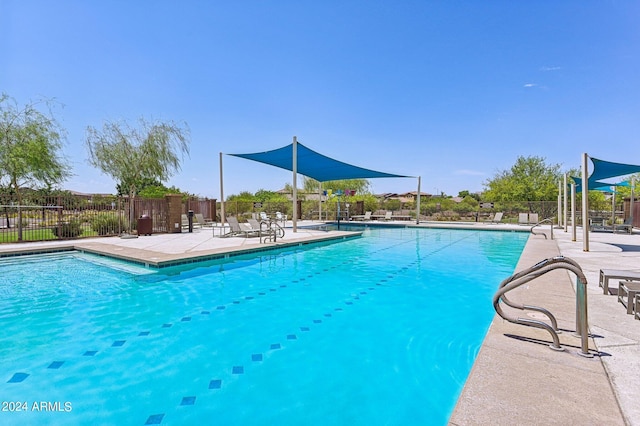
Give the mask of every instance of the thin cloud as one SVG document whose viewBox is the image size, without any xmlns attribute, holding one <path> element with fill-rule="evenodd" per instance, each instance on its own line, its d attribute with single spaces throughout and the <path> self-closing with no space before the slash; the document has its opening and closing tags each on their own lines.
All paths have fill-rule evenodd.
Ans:
<svg viewBox="0 0 640 426">
<path fill-rule="evenodd" d="M 527 83 L 523 85 L 523 87 L 528 88 L 532 88 L 537 86 L 537 84 L 531 83 Z"/>
<path fill-rule="evenodd" d="M 563 68 L 558 66 L 550 67 L 546 66 L 540 68 L 540 71 L 544 72 L 548 72 L 557 71 L 562 69 Z"/>
</svg>

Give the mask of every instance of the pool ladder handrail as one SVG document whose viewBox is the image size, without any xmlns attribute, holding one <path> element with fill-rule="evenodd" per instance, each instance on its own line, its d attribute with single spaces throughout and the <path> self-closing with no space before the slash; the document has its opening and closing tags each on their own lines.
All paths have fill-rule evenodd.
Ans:
<svg viewBox="0 0 640 426">
<path fill-rule="evenodd" d="M 555 239 L 554 238 L 553 232 L 554 224 L 554 218 L 546 218 L 533 225 L 530 230 L 531 234 L 534 235 L 543 235 L 547 240 L 547 235 L 544 233 L 540 232 L 538 233 L 534 231 L 534 228 L 544 223 L 550 223 L 551 227 L 550 226 L 551 231 L 550 232 L 551 240 Z"/>
<path fill-rule="evenodd" d="M 284 229 L 278 224 L 276 220 L 262 220 L 260 223 L 260 242 L 263 243 L 272 242 L 276 242 L 278 238 L 283 238 L 285 233 Z"/>
<path fill-rule="evenodd" d="M 493 306 L 497 313 L 506 320 L 513 323 L 539 328 L 546 330 L 551 334 L 553 342 L 550 346 L 552 350 L 564 351 L 560 344 L 558 334 L 562 331 L 558 330 L 556 317 L 545 308 L 513 302 L 506 297 L 506 293 L 551 271 L 558 269 L 565 269 L 576 274 L 576 335 L 581 336 L 581 349 L 579 354 L 586 357 L 592 357 L 588 347 L 587 293 L 586 289 L 587 281 L 582 269 L 574 260 L 561 256 L 556 256 L 542 261 L 524 270 L 513 275 L 501 282 L 498 290 L 493 297 Z M 551 325 L 543 321 L 526 318 L 511 316 L 503 311 L 500 302 L 512 308 L 539 312 L 548 317 Z"/>
</svg>

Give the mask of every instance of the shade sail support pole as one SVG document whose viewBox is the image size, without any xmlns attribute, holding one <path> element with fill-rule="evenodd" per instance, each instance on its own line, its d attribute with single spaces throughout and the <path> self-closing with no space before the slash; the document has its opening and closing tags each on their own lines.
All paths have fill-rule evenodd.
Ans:
<svg viewBox="0 0 640 426">
<path fill-rule="evenodd" d="M 322 182 L 318 182 L 318 209 L 319 215 L 318 220 L 322 222 Z"/>
<path fill-rule="evenodd" d="M 421 176 L 417 176 L 417 195 L 416 220 L 416 224 L 420 224 L 420 213 L 421 193 Z"/>
<path fill-rule="evenodd" d="M 297 198 L 297 137 L 293 135 L 292 152 L 292 169 L 293 175 L 292 179 L 293 183 L 293 210 L 292 208 L 293 216 L 293 233 L 297 232 L 298 207 Z"/>
<path fill-rule="evenodd" d="M 583 251 L 588 252 L 589 250 L 589 213 L 588 190 L 589 192 L 588 183 L 588 154 L 583 152 L 582 165 L 582 217 L 583 239 Z"/>
<path fill-rule="evenodd" d="M 223 177 L 223 154 L 221 151 L 219 154 L 219 163 L 220 185 L 220 196 L 221 202 L 220 200 L 221 208 L 221 225 L 224 226 L 225 222 L 225 205 Z"/>
<path fill-rule="evenodd" d="M 568 232 L 568 175 L 566 172 L 563 177 L 563 191 L 564 197 L 563 202 L 564 200 L 563 213 L 563 222 L 564 232 Z"/>
<path fill-rule="evenodd" d="M 558 187 L 557 206 L 557 210 L 558 214 L 557 219 L 558 226 L 561 227 L 562 225 L 562 181 L 558 179 Z"/>
<path fill-rule="evenodd" d="M 630 204 L 630 223 L 633 228 L 634 220 L 634 194 L 635 180 L 635 176 L 631 176 L 631 183 Z"/>
<path fill-rule="evenodd" d="M 576 214 L 576 187 L 575 183 L 571 183 L 571 213 L 572 235 L 572 241 L 574 242 L 577 240 L 576 235 L 577 231 Z"/>
</svg>

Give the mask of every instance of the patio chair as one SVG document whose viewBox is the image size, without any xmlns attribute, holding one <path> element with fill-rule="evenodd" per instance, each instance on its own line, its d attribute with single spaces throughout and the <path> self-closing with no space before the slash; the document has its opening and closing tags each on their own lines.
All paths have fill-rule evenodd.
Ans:
<svg viewBox="0 0 640 426">
<path fill-rule="evenodd" d="M 538 213 L 529 213 L 529 219 L 528 217 L 529 223 L 534 225 L 539 223 L 539 217 Z"/>
<path fill-rule="evenodd" d="M 241 226 L 236 217 L 231 216 L 226 218 L 227 223 L 229 224 L 230 230 L 229 232 L 222 235 L 222 237 L 239 236 L 247 237 L 258 236 L 260 235 L 259 230 L 253 230 L 245 226 Z"/>
<path fill-rule="evenodd" d="M 351 216 L 353 220 L 367 221 L 371 220 L 372 216 L 372 212 L 370 211 L 366 211 L 364 215 L 357 215 Z"/>
<path fill-rule="evenodd" d="M 627 233 L 631 234 L 633 230 L 632 217 L 628 217 L 624 222 L 623 224 L 614 224 L 613 227 L 613 232 L 615 232 L 618 230 L 622 230 Z"/>
<path fill-rule="evenodd" d="M 194 227 L 197 223 L 198 226 L 202 228 L 207 227 L 212 227 L 214 223 L 210 222 L 207 222 L 204 217 L 202 213 L 196 213 L 194 216 Z"/>
<path fill-rule="evenodd" d="M 276 211 L 276 219 L 277 221 L 281 221 L 283 224 L 284 225 L 287 220 L 288 216 L 284 214 L 278 211 L 277 213 Z"/>
<path fill-rule="evenodd" d="M 265 241 L 271 240 L 275 241 L 275 239 L 284 237 L 284 229 L 276 223 L 269 221 L 265 221 L 259 222 L 255 219 L 248 219 L 249 226 L 251 227 L 246 229 L 251 232 L 257 232 L 260 237 L 265 237 Z M 244 224 L 240 224 L 241 227 Z"/>
<path fill-rule="evenodd" d="M 529 217 L 528 213 L 519 213 L 518 224 L 522 224 L 527 225 L 529 222 Z"/>
<path fill-rule="evenodd" d="M 604 269 L 600 269 L 599 276 L 599 286 L 603 288 L 603 293 L 608 295 L 609 291 L 609 279 L 622 279 L 628 281 L 640 281 L 640 272 L 630 271 L 626 270 Z"/>
<path fill-rule="evenodd" d="M 260 212 L 259 214 L 260 218 L 260 220 L 267 221 L 269 220 L 269 216 L 264 212 Z"/>
<path fill-rule="evenodd" d="M 503 218 L 504 213 L 502 212 L 496 212 L 492 219 L 491 219 L 487 222 L 494 223 L 501 223 Z"/>
<path fill-rule="evenodd" d="M 392 213 L 391 211 L 387 211 L 385 214 L 385 217 L 384 215 L 383 220 L 387 221 L 392 219 Z"/>
<path fill-rule="evenodd" d="M 182 229 L 188 229 L 189 227 L 189 222 L 188 217 L 186 214 L 182 214 L 181 217 L 181 225 Z"/>
</svg>

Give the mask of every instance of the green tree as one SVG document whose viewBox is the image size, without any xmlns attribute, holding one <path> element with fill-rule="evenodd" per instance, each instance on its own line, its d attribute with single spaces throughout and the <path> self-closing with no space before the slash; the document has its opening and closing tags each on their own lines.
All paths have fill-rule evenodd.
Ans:
<svg viewBox="0 0 640 426">
<path fill-rule="evenodd" d="M 331 189 L 332 191 L 343 190 L 354 190 L 358 194 L 366 194 L 370 193 L 370 182 L 366 179 L 346 179 L 342 180 L 338 180 L 323 182 L 322 184 L 323 190 Z M 304 191 L 317 194 L 319 186 L 319 182 L 315 179 L 304 177 Z"/>
<path fill-rule="evenodd" d="M 484 183 L 486 189 L 483 197 L 485 201 L 508 202 L 518 201 L 528 202 L 531 209 L 534 201 L 544 201 L 555 200 L 557 196 L 558 181 L 561 177 L 560 165 L 547 165 L 544 158 L 535 156 L 527 157 L 520 156 L 511 169 L 498 172 L 495 176 Z"/>
<path fill-rule="evenodd" d="M 156 178 L 141 178 L 136 182 L 120 182 L 116 184 L 116 194 L 119 196 L 128 195 L 130 187 L 134 185 L 138 194 L 142 193 L 143 190 L 148 187 L 159 187 L 164 185 Z"/>
<path fill-rule="evenodd" d="M 470 197 L 476 200 L 476 201 L 480 201 L 480 195 L 476 193 L 471 193 L 471 192 L 467 190 L 463 190 L 458 193 L 458 197 L 465 199 L 465 198 Z"/>
<path fill-rule="evenodd" d="M 19 106 L 16 100 L 3 93 L 0 97 L 0 187 L 6 188 L 17 195 L 18 206 L 22 204 L 22 194 L 25 187 L 36 189 L 40 187 L 50 188 L 64 181 L 70 174 L 70 168 L 66 162 L 60 155 L 65 133 L 53 115 L 52 110 L 54 104 L 51 100 L 31 101 L 23 106 Z M 18 240 L 22 241 L 22 228 L 18 226 Z M 22 223 L 21 211 L 18 207 L 18 224 Z M 37 107 L 44 107 L 48 109 L 46 113 L 41 112 Z"/>
<path fill-rule="evenodd" d="M 173 187 L 169 188 L 162 184 L 156 185 L 149 185 L 142 188 L 138 193 L 139 196 L 143 198 L 151 198 L 155 199 L 162 198 L 168 194 L 179 194 L 184 195 L 188 197 L 189 194 L 185 193 L 177 188 Z"/>
<path fill-rule="evenodd" d="M 254 200 L 260 202 L 280 202 L 287 201 L 287 198 L 277 192 L 260 189 L 254 195 Z"/>
<path fill-rule="evenodd" d="M 87 129 L 86 145 L 89 151 L 89 163 L 127 187 L 130 203 L 130 227 L 133 220 L 133 210 L 132 206 L 136 193 L 138 184 L 147 180 L 164 182 L 180 169 L 181 155 L 189 154 L 189 132 L 186 122 L 182 128 L 173 122 L 150 122 L 141 117 L 136 128 L 124 122 L 106 122 L 101 131 L 89 125 Z"/>
</svg>

